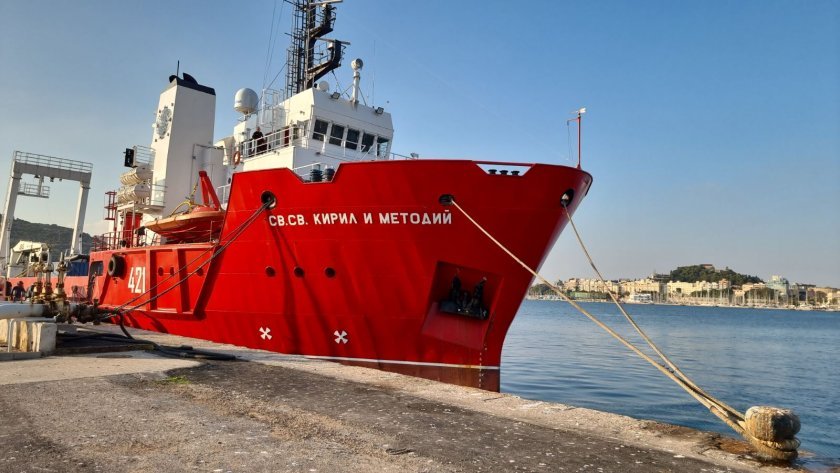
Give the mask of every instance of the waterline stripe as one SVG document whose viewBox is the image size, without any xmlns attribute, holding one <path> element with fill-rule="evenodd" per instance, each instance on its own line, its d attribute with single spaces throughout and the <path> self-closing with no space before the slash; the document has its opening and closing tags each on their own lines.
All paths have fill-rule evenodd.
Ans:
<svg viewBox="0 0 840 473">
<path fill-rule="evenodd" d="M 327 360 L 348 361 L 352 361 L 372 363 L 380 363 L 406 365 L 431 366 L 436 367 L 462 368 L 473 369 L 500 370 L 500 366 L 489 366 L 469 365 L 425 362 L 416 362 L 396 360 L 367 359 L 363 358 L 338 357 L 326 356 L 311 356 L 305 355 L 305 358 Z"/>
</svg>

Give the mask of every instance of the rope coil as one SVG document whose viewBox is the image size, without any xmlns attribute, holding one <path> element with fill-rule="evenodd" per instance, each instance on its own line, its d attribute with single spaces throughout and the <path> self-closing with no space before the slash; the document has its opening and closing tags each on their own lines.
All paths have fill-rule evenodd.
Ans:
<svg viewBox="0 0 840 473">
<path fill-rule="evenodd" d="M 794 437 L 800 427 L 799 418 L 790 410 L 763 406 L 750 408 L 745 415 L 701 389 L 666 356 L 659 349 L 624 309 L 612 292 L 608 291 L 610 297 L 630 324 L 662 361 L 658 362 L 613 330 L 572 300 L 556 285 L 548 281 L 527 265 L 495 238 L 465 211 L 453 198 L 451 202 L 476 228 L 527 271 L 544 284 L 551 288 L 558 296 L 669 378 L 750 443 L 761 456 L 774 460 L 790 461 L 796 458 L 800 441 Z M 585 246 L 566 206 L 566 202 L 562 202 L 562 207 L 584 253 L 601 281 L 604 281 Z"/>
</svg>

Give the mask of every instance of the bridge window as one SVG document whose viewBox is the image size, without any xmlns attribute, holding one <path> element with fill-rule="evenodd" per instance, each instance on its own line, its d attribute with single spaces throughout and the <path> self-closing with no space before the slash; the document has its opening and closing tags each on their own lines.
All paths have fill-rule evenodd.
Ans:
<svg viewBox="0 0 840 473">
<path fill-rule="evenodd" d="M 355 150 L 358 149 L 358 146 L 360 131 L 348 127 L 345 145 L 346 148 Z"/>
<path fill-rule="evenodd" d="M 340 125 L 332 124 L 330 135 L 329 143 L 334 145 L 341 146 L 344 135 L 345 127 Z"/>
<path fill-rule="evenodd" d="M 389 139 L 381 137 L 379 137 L 377 141 L 377 156 L 382 157 L 387 157 L 388 155 L 389 143 Z"/>
<path fill-rule="evenodd" d="M 361 151 L 364 153 L 368 153 L 373 147 L 375 139 L 375 135 L 367 134 L 369 133 L 364 133 L 362 138 L 362 142 Z"/>
<path fill-rule="evenodd" d="M 312 137 L 314 140 L 323 141 L 325 140 L 325 136 L 329 127 L 329 123 L 323 120 L 316 119 L 313 129 L 313 133 Z"/>
</svg>

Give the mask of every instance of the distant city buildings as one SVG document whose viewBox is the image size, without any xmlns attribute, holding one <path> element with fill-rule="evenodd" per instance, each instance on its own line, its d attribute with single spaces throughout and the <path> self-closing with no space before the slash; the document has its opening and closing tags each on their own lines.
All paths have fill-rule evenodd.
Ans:
<svg viewBox="0 0 840 473">
<path fill-rule="evenodd" d="M 793 284 L 779 275 L 773 275 L 767 283 L 746 283 L 739 286 L 733 286 L 728 279 L 692 282 L 670 281 L 668 275 L 654 274 L 646 278 L 631 280 L 627 279 L 602 281 L 598 279 L 572 278 L 555 283 L 572 299 L 606 300 L 610 292 L 620 299 L 627 302 L 762 307 L 785 307 L 803 310 L 820 309 L 840 310 L 840 289 L 828 287 L 818 287 L 807 284 Z M 538 285 L 531 288 L 529 296 L 537 298 L 557 298 L 554 293 Z M 700 265 L 706 269 L 714 269 L 713 265 Z"/>
</svg>

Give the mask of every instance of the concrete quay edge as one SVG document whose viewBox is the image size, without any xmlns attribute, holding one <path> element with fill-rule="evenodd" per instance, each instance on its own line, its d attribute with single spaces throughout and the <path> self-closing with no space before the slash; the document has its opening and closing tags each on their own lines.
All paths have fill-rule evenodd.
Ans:
<svg viewBox="0 0 840 473">
<path fill-rule="evenodd" d="M 494 393 L 364 368 L 346 366 L 330 362 L 292 355 L 285 355 L 146 331 L 131 330 L 135 337 L 167 345 L 187 345 L 216 352 L 236 355 L 239 359 L 270 367 L 276 367 L 349 383 L 358 383 L 391 396 L 420 399 L 487 416 L 560 432 L 571 432 L 606 442 L 659 451 L 666 458 L 697 460 L 708 464 L 711 469 L 704 471 L 734 471 L 791 472 L 790 468 L 760 463 L 746 453 L 745 443 L 716 434 L 562 404 L 529 400 L 510 394 Z M 141 375 L 157 379 L 165 379 L 172 373 L 187 373 L 208 363 L 195 360 L 164 358 L 149 352 L 138 351 L 109 354 L 62 356 L 0 363 L 0 386 L 57 382 L 125 375 Z M 636 465 L 627 471 L 683 471 L 679 466 L 675 467 Z M 119 327 L 104 325 L 94 329 L 119 334 Z M 435 463 L 429 471 L 443 471 L 442 464 Z M 453 471 L 480 471 L 467 468 L 459 469 L 456 465 Z M 357 388 L 353 396 L 367 396 Z M 627 457 L 628 466 L 633 464 L 633 458 Z M 0 467 L 4 455 L 0 447 Z M 4 396 L 0 387 L 0 406 Z M 509 452 L 515 460 L 517 452 Z M 508 471 L 507 467 L 497 471 Z"/>
</svg>

